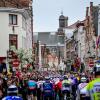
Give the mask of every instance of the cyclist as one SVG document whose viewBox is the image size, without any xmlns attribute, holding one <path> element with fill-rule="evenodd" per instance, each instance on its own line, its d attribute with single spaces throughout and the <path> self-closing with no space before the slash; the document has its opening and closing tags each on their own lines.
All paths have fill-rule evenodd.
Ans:
<svg viewBox="0 0 100 100">
<path fill-rule="evenodd" d="M 60 78 L 56 80 L 54 85 L 55 95 L 55 100 L 56 100 L 58 95 L 59 99 L 60 100 L 61 100 L 62 95 L 61 94 L 62 82 L 62 78 Z"/>
<path fill-rule="evenodd" d="M 81 78 L 86 78 L 88 83 L 89 79 L 88 76 L 84 73 L 82 73 L 80 79 L 81 82 Z"/>
<path fill-rule="evenodd" d="M 49 97 L 49 100 L 53 100 L 54 94 L 53 88 L 53 84 L 50 82 L 50 78 L 49 77 L 45 77 L 45 82 L 43 84 L 43 94 L 44 100 L 47 100 Z"/>
<path fill-rule="evenodd" d="M 89 85 L 88 83 L 86 90 L 87 88 L 88 95 L 90 99 L 91 100 L 100 100 L 100 60 L 96 62 L 94 69 L 95 79 L 90 82 L 89 81 Z M 89 99 L 88 98 L 88 100 L 89 100 Z"/>
<path fill-rule="evenodd" d="M 77 78 L 73 75 L 69 78 L 71 80 L 72 90 L 72 94 L 74 98 L 76 95 L 76 93 L 78 82 Z"/>
<path fill-rule="evenodd" d="M 64 80 L 62 82 L 62 90 L 63 98 L 67 99 L 65 98 L 69 97 L 70 99 L 71 89 L 71 83 L 68 79 L 68 76 L 64 76 Z"/>
<path fill-rule="evenodd" d="M 1 100 L 24 100 L 20 97 L 16 95 L 18 95 L 18 88 L 14 85 L 10 85 L 8 88 L 7 92 L 8 96 L 5 97 Z"/>
<path fill-rule="evenodd" d="M 42 77 L 40 77 L 37 82 L 37 100 L 42 100 L 43 94 L 42 95 L 43 91 L 43 84 L 44 82 Z"/>
<path fill-rule="evenodd" d="M 87 96 L 86 87 L 88 83 L 88 79 L 86 77 L 82 77 L 80 81 L 81 82 L 78 86 L 78 88 L 76 92 L 77 92 L 77 99 L 80 100 L 84 100 L 88 97 L 85 96 Z"/>
<path fill-rule="evenodd" d="M 28 98 L 31 98 L 31 100 L 34 100 L 32 99 L 36 100 L 36 96 L 37 88 L 37 84 L 35 80 L 35 78 L 31 77 L 29 81 L 28 82 Z"/>
</svg>

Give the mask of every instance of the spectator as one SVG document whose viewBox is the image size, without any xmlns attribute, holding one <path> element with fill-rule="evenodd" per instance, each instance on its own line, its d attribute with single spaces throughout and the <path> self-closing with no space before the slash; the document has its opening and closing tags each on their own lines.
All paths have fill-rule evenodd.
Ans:
<svg viewBox="0 0 100 100">
<path fill-rule="evenodd" d="M 0 72 L 1 74 L 3 70 L 2 66 L 2 63 L 0 61 Z"/>
</svg>

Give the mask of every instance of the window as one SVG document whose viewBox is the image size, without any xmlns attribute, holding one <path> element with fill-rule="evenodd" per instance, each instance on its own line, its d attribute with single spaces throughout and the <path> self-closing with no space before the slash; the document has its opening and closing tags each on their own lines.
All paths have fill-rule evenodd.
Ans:
<svg viewBox="0 0 100 100">
<path fill-rule="evenodd" d="M 62 35 L 63 36 L 58 36 L 58 41 L 62 44 L 64 44 L 64 36 Z"/>
<path fill-rule="evenodd" d="M 64 19 L 60 19 L 60 27 L 65 27 L 65 20 Z"/>
<path fill-rule="evenodd" d="M 12 25 L 17 25 L 18 24 L 17 21 L 17 15 L 11 14 L 9 14 L 9 24 Z"/>
<path fill-rule="evenodd" d="M 18 46 L 18 36 L 15 34 L 9 34 L 9 49 L 11 46 L 15 46 L 16 50 Z"/>
</svg>

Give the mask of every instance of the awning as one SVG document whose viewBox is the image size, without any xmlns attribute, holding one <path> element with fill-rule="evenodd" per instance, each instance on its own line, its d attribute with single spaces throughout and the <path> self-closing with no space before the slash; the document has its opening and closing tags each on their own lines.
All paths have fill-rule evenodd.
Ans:
<svg viewBox="0 0 100 100">
<path fill-rule="evenodd" d="M 0 62 L 1 62 L 7 58 L 5 57 L 0 57 Z"/>
</svg>

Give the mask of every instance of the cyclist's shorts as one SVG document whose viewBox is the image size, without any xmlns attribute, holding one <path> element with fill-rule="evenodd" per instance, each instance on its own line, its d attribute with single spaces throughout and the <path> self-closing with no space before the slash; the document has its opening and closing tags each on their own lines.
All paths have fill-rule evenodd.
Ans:
<svg viewBox="0 0 100 100">
<path fill-rule="evenodd" d="M 68 93 L 69 94 L 71 92 L 67 90 L 63 90 L 62 92 L 63 94 Z"/>
<path fill-rule="evenodd" d="M 33 90 L 29 89 L 28 90 L 28 95 L 34 94 L 32 95 L 35 96 L 36 96 L 36 89 Z"/>
<path fill-rule="evenodd" d="M 86 96 L 81 94 L 80 96 L 80 100 L 90 100 L 90 98 Z"/>
<path fill-rule="evenodd" d="M 52 97 L 54 93 L 52 92 L 54 91 L 44 91 L 44 96 L 51 97 Z"/>
</svg>

